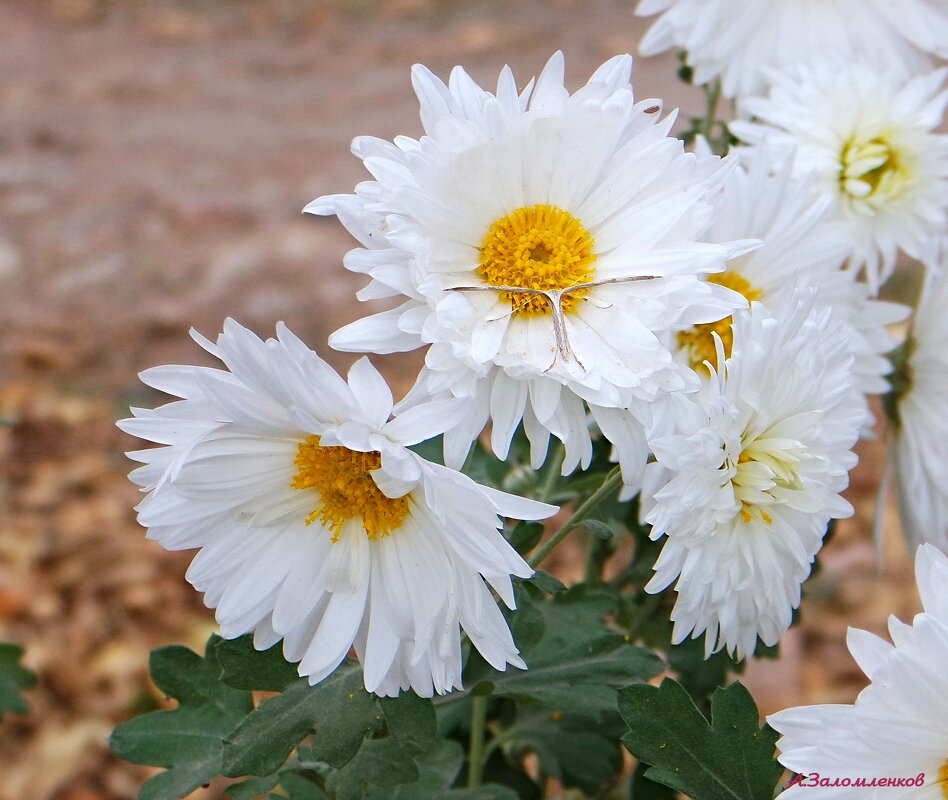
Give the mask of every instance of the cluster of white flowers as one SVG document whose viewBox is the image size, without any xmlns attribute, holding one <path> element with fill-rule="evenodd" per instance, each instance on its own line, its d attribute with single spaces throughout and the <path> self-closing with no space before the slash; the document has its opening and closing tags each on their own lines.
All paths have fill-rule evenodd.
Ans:
<svg viewBox="0 0 948 800">
<path fill-rule="evenodd" d="M 124 430 L 164 446 L 131 454 L 143 464 L 132 477 L 148 493 L 138 512 L 150 535 L 168 549 L 201 548 L 188 573 L 229 638 L 253 631 L 260 649 L 282 642 L 284 652 L 313 683 L 325 678 L 355 648 L 370 691 L 390 696 L 409 686 L 424 697 L 461 686 L 461 629 L 494 668 L 525 667 L 489 588 L 513 608 L 511 576 L 530 577 L 532 570 L 499 533 L 503 518 L 544 519 L 557 508 L 478 485 L 458 471 L 487 428 L 492 451 L 503 460 L 520 425 L 528 438 L 534 470 L 546 463 L 551 435 L 563 445 L 562 475 L 589 467 L 596 440 L 611 445 L 629 496 L 641 492 L 641 515 L 664 545 L 648 591 L 675 586 L 674 641 L 705 635 L 707 654 L 723 648 L 742 659 L 785 632 L 830 521 L 853 511 L 841 496 L 856 458 L 851 449 L 873 426 L 866 395 L 888 391 L 890 323 L 905 318 L 908 308 L 874 299 L 899 249 L 920 260 L 936 259 L 948 201 L 948 139 L 935 133 L 948 93 L 938 94 L 944 73 L 881 82 L 858 66 L 773 77 L 770 98 L 741 102 L 756 118 L 733 126 L 748 146 L 723 159 L 700 140 L 693 153 L 670 133 L 676 118 L 653 99 L 635 101 L 629 55 L 610 59 L 573 95 L 564 86 L 564 59 L 558 52 L 522 91 L 505 67 L 492 94 L 457 67 L 446 84 L 420 65 L 412 73 L 425 136 L 354 140 L 353 151 L 373 177 L 348 194 L 319 197 L 305 211 L 336 216 L 359 243 L 343 264 L 370 279 L 359 300 L 395 300 L 394 306 L 353 322 L 330 337 L 336 350 L 382 354 L 426 348 L 424 367 L 410 393 L 396 405 L 384 380 L 365 358 L 355 363 L 346 382 L 285 328 L 265 342 L 230 320 L 216 343 L 194 337 L 229 368 L 163 367 L 142 374 L 146 384 L 182 399 L 121 423 Z M 722 74 L 729 96 L 760 90 L 766 75 L 763 53 L 787 68 L 787 53 L 758 36 L 751 52 L 738 47 L 754 31 L 772 31 L 788 12 L 786 1 L 743 3 L 733 39 L 710 48 L 703 24 L 728 12 L 731 2 L 643 0 L 640 13 L 665 12 L 649 38 L 650 47 L 686 46 L 701 81 Z M 939 458 L 925 432 L 936 384 L 944 381 L 945 290 L 930 286 L 910 355 L 913 383 L 903 393 L 898 455 L 925 472 Z M 933 1 L 913 0 L 931 22 L 911 26 L 882 1 L 804 3 L 815 47 L 845 15 L 864 14 L 864 35 L 850 38 L 875 54 L 883 47 L 919 68 L 946 43 L 935 34 L 947 17 Z M 945 483 L 931 480 L 938 511 L 916 510 L 920 528 L 948 521 Z M 407 448 L 441 434 L 446 466 L 433 465 Z"/>
<path fill-rule="evenodd" d="M 924 609 L 909 626 L 890 616 L 889 631 L 893 644 L 869 632 L 850 628 L 847 640 L 851 654 L 870 682 L 852 705 L 822 705 L 793 708 L 768 716 L 768 722 L 783 736 L 778 742 L 781 763 L 801 776 L 779 796 L 782 800 L 810 797 L 820 800 L 873 800 L 884 797 L 898 799 L 941 800 L 948 795 L 948 666 L 948 557 L 931 545 L 924 545 L 917 550 L 916 578 Z"/>
</svg>

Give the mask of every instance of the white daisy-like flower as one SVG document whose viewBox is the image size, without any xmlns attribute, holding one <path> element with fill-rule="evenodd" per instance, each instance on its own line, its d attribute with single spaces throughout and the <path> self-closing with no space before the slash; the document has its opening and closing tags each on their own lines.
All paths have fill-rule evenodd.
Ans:
<svg viewBox="0 0 948 800">
<path fill-rule="evenodd" d="M 854 397 L 866 410 L 867 430 L 872 421 L 865 395 L 889 391 L 885 377 L 892 368 L 885 355 L 898 344 L 885 327 L 906 318 L 911 310 L 904 305 L 872 299 L 868 288 L 853 271 L 841 269 L 852 250 L 847 224 L 830 219 L 831 195 L 816 195 L 809 179 L 793 175 L 790 161 L 777 162 L 768 147 L 761 147 L 732 174 L 722 193 L 719 210 L 708 236 L 712 241 L 728 241 L 741 238 L 761 240 L 761 247 L 728 263 L 726 271 L 707 278 L 742 294 L 750 302 L 757 301 L 778 317 L 784 308 L 795 304 L 798 287 L 817 288 L 816 307 L 831 307 L 844 328 L 854 359 Z M 673 335 L 678 355 L 703 376 L 707 376 L 705 361 L 717 367 L 715 334 L 720 337 L 726 357 L 731 351 L 732 334 L 731 317 L 682 329 Z"/>
<path fill-rule="evenodd" d="M 786 69 L 810 63 L 828 53 L 838 53 L 844 60 L 867 59 L 873 66 L 887 70 L 922 71 L 931 65 L 930 54 L 948 58 L 948 9 L 942 0 L 802 0 L 641 0 L 636 13 L 641 16 L 661 14 L 643 39 L 639 51 L 648 57 L 672 48 L 686 50 L 689 65 L 693 67 L 695 84 L 705 84 L 720 76 L 724 94 L 732 99 L 758 93 L 766 87 L 766 68 Z"/>
<path fill-rule="evenodd" d="M 694 398 L 677 398 L 676 433 L 649 439 L 657 462 L 647 465 L 642 495 L 643 517 L 653 526 L 652 539 L 667 538 L 646 590 L 657 593 L 675 582 L 674 643 L 705 634 L 707 655 L 723 647 L 740 658 L 753 654 L 757 638 L 773 646 L 788 626 L 830 519 L 847 517 L 853 509 L 839 494 L 848 486 L 848 472 L 857 462 L 852 450 L 865 415 L 859 403 L 853 403 L 850 351 L 845 329 L 832 315 L 831 309 L 813 310 L 813 295 L 801 292 L 801 299 L 778 319 L 756 302 L 749 312 L 735 313 L 733 351 L 726 361 L 719 338 L 717 360 L 722 363 Z"/>
<path fill-rule="evenodd" d="M 852 267 L 863 268 L 873 294 L 894 270 L 899 249 L 916 260 L 931 262 L 948 219 L 948 136 L 937 133 L 948 98 L 948 90 L 941 90 L 948 69 L 907 79 L 896 72 L 831 59 L 775 76 L 768 98 L 749 98 L 743 107 L 758 119 L 754 122 L 738 121 L 731 124 L 733 133 L 753 146 L 766 141 L 770 147 L 795 154 L 795 169 L 800 175 L 814 175 L 814 190 L 835 197 L 834 217 L 848 223 L 853 246 Z"/>
<path fill-rule="evenodd" d="M 948 552 L 948 410 L 948 258 L 940 272 L 929 272 L 908 338 L 899 359 L 901 363 L 893 379 L 894 389 L 889 399 L 890 415 L 893 419 L 890 451 L 895 471 L 902 529 L 911 548 L 927 541 Z"/>
<path fill-rule="evenodd" d="M 314 214 L 335 214 L 363 246 L 346 255 L 346 267 L 373 278 L 360 298 L 402 297 L 402 305 L 349 324 L 329 339 L 335 349 L 384 353 L 430 345 L 414 397 L 448 392 L 468 403 L 465 422 L 446 434 L 446 462 L 459 467 L 475 437 L 491 419 L 493 449 L 502 459 L 521 419 L 532 444 L 534 465 L 542 462 L 551 433 L 566 444 L 564 475 L 592 456 L 585 404 L 622 453 L 625 466 L 644 462 L 646 454 L 640 421 L 620 410 L 632 406 L 640 419 L 648 413 L 638 407 L 669 391 L 698 388 L 693 375 L 678 365 L 657 334 L 674 326 L 717 320 L 742 304 L 740 296 L 698 278 L 723 269 L 726 260 L 753 243 L 708 244 L 698 241 L 714 213 L 707 199 L 731 171 L 728 161 L 684 153 L 682 142 L 669 136 L 675 115 L 661 119 L 661 104 L 653 99 L 635 103 L 630 83 L 631 57 L 621 55 L 602 65 L 583 88 L 571 96 L 564 86 L 564 61 L 558 52 L 521 94 L 508 67 L 501 72 L 496 95 L 479 88 L 463 70 L 456 67 L 447 86 L 420 65 L 412 73 L 426 135 L 419 140 L 356 138 L 352 148 L 375 178 L 358 186 L 355 194 L 319 198 L 305 209 Z"/>
<path fill-rule="evenodd" d="M 852 705 L 821 705 L 793 708 L 768 716 L 768 723 L 783 735 L 778 743 L 780 763 L 801 776 L 801 782 L 793 784 L 778 796 L 784 800 L 810 796 L 819 800 L 876 800 L 884 797 L 899 800 L 944 800 L 948 795 L 948 597 L 948 557 L 927 544 L 916 552 L 916 574 L 925 609 L 909 626 L 892 619 L 890 625 L 896 646 L 866 631 L 850 629 L 847 639 L 851 654 L 871 681 Z"/>
<path fill-rule="evenodd" d="M 120 422 L 122 430 L 165 446 L 129 454 L 143 464 L 130 477 L 148 493 L 136 510 L 150 537 L 169 550 L 200 548 L 186 576 L 215 611 L 223 637 L 232 638 L 253 631 L 255 646 L 263 650 L 283 639 L 283 652 L 313 684 L 328 676 L 354 647 L 363 667 L 366 690 L 390 697 L 409 686 L 424 697 L 461 686 L 461 627 L 487 661 L 502 671 L 508 664 L 525 667 L 488 585 L 512 608 L 514 600 L 510 576 L 528 577 L 533 571 L 497 531 L 505 515 L 527 520 L 547 517 L 557 509 L 478 485 L 460 473 L 425 461 L 406 448 L 437 434 L 453 413 L 438 400 L 390 419 L 393 403 L 388 385 L 366 358 L 358 360 L 345 381 L 281 324 L 276 339 L 262 340 L 229 319 L 216 344 L 194 334 L 199 344 L 222 361 L 230 371 L 190 366 L 161 366 L 141 374 L 145 384 L 183 399 L 153 410 L 134 409 L 135 418 Z"/>
</svg>

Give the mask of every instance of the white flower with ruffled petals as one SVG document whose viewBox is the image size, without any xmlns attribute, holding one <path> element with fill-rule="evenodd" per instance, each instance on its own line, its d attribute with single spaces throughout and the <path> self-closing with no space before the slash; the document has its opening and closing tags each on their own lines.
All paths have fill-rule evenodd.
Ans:
<svg viewBox="0 0 948 800">
<path fill-rule="evenodd" d="M 948 58 L 948 7 L 940 0 L 800 0 L 640 0 L 636 14 L 643 16 L 661 14 L 644 38 L 639 49 L 643 55 L 653 55 L 672 48 L 685 50 L 697 84 L 705 84 L 720 76 L 725 97 L 738 98 L 761 92 L 766 86 L 768 68 L 784 69 L 811 63 L 826 53 L 837 53 L 843 60 L 868 59 L 873 66 L 887 70 L 921 71 L 931 65 L 930 54 Z"/>
<path fill-rule="evenodd" d="M 750 98 L 743 107 L 758 121 L 735 121 L 730 128 L 740 139 L 753 145 L 764 143 L 793 157 L 797 173 L 814 177 L 814 191 L 835 198 L 833 217 L 848 224 L 853 247 L 852 268 L 865 268 L 866 279 L 874 295 L 894 270 L 899 249 L 916 260 L 930 262 L 936 257 L 938 240 L 948 221 L 948 136 L 937 133 L 948 98 L 948 90 L 941 90 L 948 69 L 907 79 L 896 71 L 873 69 L 862 63 L 843 63 L 832 58 L 796 71 L 773 75 L 773 85 L 768 98 Z"/>
<path fill-rule="evenodd" d="M 803 783 L 791 786 L 778 796 L 783 800 L 810 797 L 820 800 L 944 800 L 948 795 L 948 558 L 931 545 L 923 545 L 916 554 L 916 575 L 926 612 L 916 616 L 911 625 L 889 620 L 895 646 L 868 632 L 850 628 L 847 641 L 853 657 L 871 681 L 852 705 L 816 705 L 788 709 L 768 716 L 768 723 L 782 735 L 778 743 L 780 763 L 803 777 Z"/>
<path fill-rule="evenodd" d="M 866 395 L 884 393 L 890 388 L 885 378 L 892 368 L 886 356 L 898 343 L 886 327 L 907 317 L 911 310 L 905 305 L 872 299 L 868 286 L 858 279 L 854 271 L 842 269 L 852 248 L 847 224 L 830 218 L 832 196 L 815 194 L 811 180 L 793 175 L 790 161 L 779 162 L 768 147 L 760 147 L 733 172 L 722 193 L 719 211 L 707 236 L 712 242 L 754 238 L 763 242 L 758 249 L 730 261 L 725 272 L 709 276 L 708 280 L 725 286 L 743 295 L 749 302 L 757 301 L 778 317 L 786 307 L 793 307 L 799 287 L 817 288 L 816 307 L 831 308 L 845 329 L 854 361 L 854 400 L 866 410 L 867 436 L 872 422 Z M 673 335 L 678 355 L 703 376 L 707 376 L 706 360 L 716 367 L 715 333 L 720 337 L 726 357 L 730 353 L 732 337 L 731 317 L 716 322 L 683 328 Z"/>
<path fill-rule="evenodd" d="M 946 448 L 948 441 L 948 282 L 948 257 L 940 272 L 930 272 L 901 359 L 902 363 L 891 400 L 894 417 L 890 450 L 895 470 L 902 530 L 911 548 L 927 541 L 948 552 L 948 460 Z"/>
<path fill-rule="evenodd" d="M 145 384 L 183 399 L 153 410 L 134 409 L 135 418 L 120 422 L 122 430 L 165 446 L 129 454 L 143 464 L 130 477 L 148 493 L 136 510 L 150 537 L 169 550 L 200 548 L 186 575 L 214 609 L 224 637 L 231 638 L 253 631 L 255 646 L 263 650 L 282 640 L 284 655 L 314 684 L 332 673 L 353 647 L 363 665 L 366 690 L 389 697 L 409 687 L 425 697 L 461 686 L 461 627 L 487 661 L 502 671 L 508 664 L 525 667 L 488 585 L 513 608 L 511 576 L 528 577 L 533 571 L 497 532 L 504 515 L 529 520 L 547 517 L 557 509 L 478 485 L 464 475 L 422 459 L 406 448 L 441 432 L 437 425 L 457 416 L 439 400 L 390 418 L 394 402 L 387 384 L 367 359 L 360 359 L 349 372 L 348 383 L 281 324 L 276 339 L 262 340 L 229 319 L 215 344 L 195 334 L 195 339 L 230 371 L 190 366 L 161 366 L 141 374 Z"/>
<path fill-rule="evenodd" d="M 714 371 L 696 397 L 678 397 L 674 418 L 676 433 L 649 439 L 657 462 L 647 465 L 642 497 L 643 517 L 653 526 L 652 539 L 667 538 L 646 590 L 656 593 L 675 583 L 674 642 L 705 634 L 707 655 L 723 647 L 740 658 L 753 654 L 757 638 L 773 646 L 788 627 L 815 554 L 820 549 L 829 519 L 849 516 L 853 509 L 841 496 L 857 457 L 851 452 L 865 415 L 859 404 L 853 402 L 851 363 L 847 334 L 829 309 L 813 310 L 813 295 L 805 292 L 789 311 L 776 319 L 758 302 L 747 312 L 735 313 L 733 351 L 726 361 L 719 339 L 717 358 L 725 367 Z"/>
<path fill-rule="evenodd" d="M 706 198 L 730 172 L 727 161 L 685 153 L 681 141 L 668 136 L 675 116 L 661 118 L 661 104 L 651 99 L 636 103 L 629 82 L 632 58 L 622 55 L 599 67 L 586 86 L 571 96 L 564 86 L 562 54 L 551 58 L 537 81 L 519 93 L 509 68 L 502 71 L 495 95 L 479 88 L 463 70 L 456 67 L 447 86 L 420 65 L 412 73 L 426 135 L 420 139 L 356 139 L 353 148 L 375 179 L 358 185 L 355 194 L 319 198 L 305 209 L 311 213 L 336 215 L 363 246 L 346 255 L 346 267 L 372 277 L 361 299 L 402 297 L 401 306 L 349 324 L 329 339 L 335 349 L 384 353 L 430 345 L 413 398 L 448 392 L 468 403 L 466 422 L 446 434 L 446 461 L 459 467 L 475 437 L 491 419 L 493 450 L 502 459 L 521 419 L 531 441 L 535 466 L 542 463 L 551 433 L 566 443 L 565 474 L 592 457 L 585 404 L 625 457 L 624 467 L 644 463 L 646 452 L 640 421 L 648 417 L 647 404 L 668 391 L 697 388 L 694 376 L 677 365 L 657 334 L 675 325 L 717 320 L 742 304 L 741 298 L 698 277 L 723 269 L 727 258 L 748 248 L 748 243 L 709 244 L 699 241 L 714 212 Z M 619 411 L 632 405 L 634 415 Z"/>
</svg>

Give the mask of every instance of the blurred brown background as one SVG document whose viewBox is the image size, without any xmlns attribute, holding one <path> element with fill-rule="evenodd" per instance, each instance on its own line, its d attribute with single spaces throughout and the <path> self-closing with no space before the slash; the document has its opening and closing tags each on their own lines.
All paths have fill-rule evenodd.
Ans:
<svg viewBox="0 0 948 800">
<path fill-rule="evenodd" d="M 153 646 L 180 641 L 200 648 L 214 621 L 183 577 L 190 555 L 166 553 L 145 540 L 131 510 L 137 499 L 122 452 L 137 445 L 113 427 L 131 404 L 155 404 L 137 383 L 136 372 L 159 363 L 196 361 L 201 353 L 186 336 L 191 324 L 213 337 L 228 314 L 266 336 L 280 319 L 342 369 L 353 357 L 329 353 L 324 341 L 332 330 L 364 313 L 352 295 L 363 282 L 340 267 L 350 239 L 335 221 L 302 216 L 299 209 L 318 194 L 347 191 L 365 175 L 347 147 L 354 135 L 421 134 L 408 69 L 419 60 L 443 77 L 459 62 L 488 87 L 506 62 L 524 84 L 558 47 L 566 51 L 568 82 L 575 89 L 606 57 L 635 49 L 646 25 L 632 15 L 632 0 L 466 0 L 0 0 L 0 417 L 8 423 L 0 427 L 0 640 L 22 643 L 40 685 L 29 693 L 33 713 L 0 721 L 0 800 L 98 800 L 133 797 L 149 771 L 110 758 L 105 739 L 116 722 L 162 701 L 147 679 L 147 653 Z M 879 572 L 868 536 L 882 445 L 866 446 L 850 495 L 859 510 L 825 551 L 825 572 L 808 586 L 803 625 L 787 637 L 781 662 L 752 666 L 750 681 L 765 712 L 804 701 L 852 701 L 862 682 L 843 642 L 847 623 L 882 631 L 888 613 L 909 614 L 918 606 L 910 570 L 891 512 L 887 521 L 887 566 Z M 638 97 L 659 96 L 691 113 L 702 109 L 701 95 L 676 81 L 674 57 L 637 61 L 634 80 Z M 375 359 L 397 387 L 407 388 L 420 358 Z M 218 785 L 193 797 L 219 797 Z"/>
</svg>

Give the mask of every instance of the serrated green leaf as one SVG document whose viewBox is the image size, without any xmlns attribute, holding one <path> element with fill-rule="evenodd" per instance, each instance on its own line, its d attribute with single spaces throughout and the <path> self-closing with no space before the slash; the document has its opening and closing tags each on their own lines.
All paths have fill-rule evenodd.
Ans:
<svg viewBox="0 0 948 800">
<path fill-rule="evenodd" d="M 253 635 L 246 635 L 232 640 L 219 639 L 214 646 L 214 652 L 221 669 L 221 679 L 229 685 L 239 689 L 280 692 L 299 678 L 296 666 L 286 661 L 282 654 L 282 646 L 278 644 L 265 651 L 258 651 L 253 647 Z"/>
<path fill-rule="evenodd" d="M 676 800 L 677 793 L 669 787 L 651 780 L 644 776 L 650 766 L 640 761 L 630 780 L 629 795 L 630 800 Z"/>
<path fill-rule="evenodd" d="M 646 777 L 699 800 L 772 800 L 774 787 L 784 770 L 773 757 L 777 734 L 767 726 L 760 727 L 757 707 L 747 690 L 739 683 L 717 690 L 712 698 L 710 723 L 700 712 L 685 689 L 675 681 L 666 678 L 659 687 L 640 685 L 624 688 L 619 695 L 619 711 L 631 730 L 623 737 L 623 743 L 634 755 L 652 766 L 645 773 Z"/>
<path fill-rule="evenodd" d="M 415 781 L 420 775 L 413 757 L 417 751 L 413 744 L 404 742 L 392 737 L 387 738 L 366 740 L 352 759 L 338 770 L 334 771 L 327 782 L 327 789 L 338 800 L 363 800 L 371 786 L 390 787 Z"/>
<path fill-rule="evenodd" d="M 238 690 L 219 681 L 219 666 L 212 652 L 218 637 L 210 638 L 203 658 L 187 648 L 180 646 L 163 647 L 152 652 L 150 662 L 151 675 L 156 685 L 164 692 L 178 701 L 178 709 L 152 712 L 123 723 L 116 728 L 110 739 L 110 746 L 116 755 L 133 763 L 164 767 L 168 770 L 145 782 L 138 796 L 140 800 L 177 800 L 222 773 L 223 738 L 253 709 L 251 692 Z"/>
<path fill-rule="evenodd" d="M 422 747 L 432 744 L 437 736 L 437 720 L 433 703 L 430 699 L 420 697 L 412 692 L 403 692 L 396 698 L 381 698 L 380 703 L 385 719 L 389 734 L 402 741 L 414 743 Z"/>
<path fill-rule="evenodd" d="M 14 644 L 1 643 L 0 648 L 0 716 L 6 712 L 26 713 L 30 708 L 20 692 L 35 685 L 36 679 L 33 673 L 21 666 L 19 662 L 23 654 L 23 648 Z"/>
<path fill-rule="evenodd" d="M 418 774 L 417 780 L 388 788 L 372 787 L 366 795 L 365 800 L 428 800 L 433 797 L 438 797 L 452 786 L 461 771 L 464 761 L 464 750 L 460 744 L 452 740 L 442 740 L 415 758 Z"/>
<path fill-rule="evenodd" d="M 630 683 L 646 680 L 660 672 L 663 665 L 654 654 L 635 645 L 606 625 L 605 616 L 615 605 L 614 597 L 605 592 L 588 591 L 583 587 L 575 587 L 548 600 L 532 601 L 525 592 L 520 596 L 520 609 L 513 619 L 514 637 L 528 666 L 526 672 L 511 668 L 502 673 L 482 666 L 472 657 L 472 669 L 465 679 L 469 686 L 484 680 L 492 683 L 494 695 L 535 702 L 552 710 L 595 718 L 616 710 L 616 690 Z M 540 637 L 535 635 L 539 619 Z M 523 635 L 525 626 L 529 626 L 528 635 Z"/>
<path fill-rule="evenodd" d="M 519 760 L 526 751 L 536 753 L 542 773 L 558 779 L 568 788 L 578 788 L 588 795 L 595 795 L 616 779 L 623 767 L 623 760 L 619 739 L 623 725 L 616 714 L 612 726 L 585 717 L 565 716 L 541 710 L 524 708 L 519 712 L 516 723 L 502 733 L 506 749 Z"/>
<path fill-rule="evenodd" d="M 746 666 L 744 661 L 736 661 L 723 649 L 705 660 L 703 639 L 687 639 L 677 645 L 669 646 L 667 653 L 669 665 L 676 674 L 677 680 L 689 693 L 704 715 L 708 712 L 711 694 L 719 687 L 725 685 L 729 673 L 741 674 Z"/>
<path fill-rule="evenodd" d="M 382 715 L 375 698 L 364 690 L 361 671 L 353 663 L 345 663 L 317 686 L 310 686 L 306 680 L 299 679 L 278 696 L 263 702 L 238 725 L 227 738 L 224 748 L 224 774 L 233 777 L 248 775 L 267 775 L 280 769 L 291 751 L 308 735 L 313 734 L 311 753 L 313 758 L 334 766 L 342 766 L 358 752 L 365 734 L 380 727 Z"/>
</svg>

